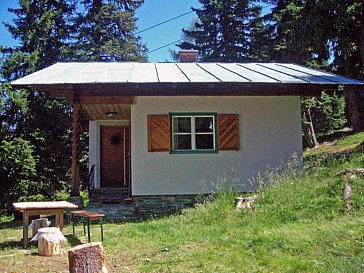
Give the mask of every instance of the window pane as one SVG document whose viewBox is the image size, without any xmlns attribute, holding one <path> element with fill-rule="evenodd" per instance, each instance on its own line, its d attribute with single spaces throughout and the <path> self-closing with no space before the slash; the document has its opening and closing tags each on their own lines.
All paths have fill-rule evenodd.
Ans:
<svg viewBox="0 0 364 273">
<path fill-rule="evenodd" d="M 195 120 L 195 124 L 196 132 L 213 132 L 213 117 L 196 117 Z"/>
<path fill-rule="evenodd" d="M 213 134 L 198 134 L 200 135 L 196 135 L 196 148 L 197 150 L 202 149 L 214 149 L 214 147 Z"/>
<path fill-rule="evenodd" d="M 190 150 L 192 149 L 191 136 L 192 135 L 174 135 L 174 150 Z"/>
<path fill-rule="evenodd" d="M 178 133 L 191 133 L 191 118 L 189 117 L 174 117 L 173 120 L 173 126 L 174 124 L 173 132 Z"/>
</svg>

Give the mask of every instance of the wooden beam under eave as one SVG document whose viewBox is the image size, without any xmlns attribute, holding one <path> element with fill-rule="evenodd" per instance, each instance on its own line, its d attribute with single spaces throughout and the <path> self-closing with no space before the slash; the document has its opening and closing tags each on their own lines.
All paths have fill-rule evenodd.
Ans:
<svg viewBox="0 0 364 273">
<path fill-rule="evenodd" d="M 73 101 L 72 105 L 73 109 L 72 124 L 72 163 L 71 170 L 72 174 L 71 181 L 71 196 L 80 196 L 79 184 L 80 186 L 80 145 L 79 145 L 81 129 L 81 106 L 79 102 L 79 94 L 76 90 L 73 93 Z"/>
<path fill-rule="evenodd" d="M 80 101 L 81 105 L 89 105 L 108 104 L 133 104 L 137 103 L 135 97 L 129 96 L 86 96 L 84 95 L 80 97 Z"/>
</svg>

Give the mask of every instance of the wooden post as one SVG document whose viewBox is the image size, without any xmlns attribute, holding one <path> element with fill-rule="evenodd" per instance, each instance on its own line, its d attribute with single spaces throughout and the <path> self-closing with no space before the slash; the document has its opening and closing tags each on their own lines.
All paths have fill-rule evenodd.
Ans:
<svg viewBox="0 0 364 273">
<path fill-rule="evenodd" d="M 79 160 L 80 156 L 79 145 L 79 141 L 81 122 L 80 123 L 81 117 L 81 107 L 79 102 L 80 100 L 79 95 L 75 90 L 73 93 L 73 110 L 72 133 L 72 169 L 71 192 L 71 196 L 78 196 L 80 195 L 79 188 L 79 182 L 80 164 Z"/>
<path fill-rule="evenodd" d="M 106 263 L 106 255 L 101 243 L 97 242 L 95 243 L 90 243 L 77 246 L 68 250 L 69 268 L 69 272 L 71 273 L 88 272 L 107 273 L 108 271 Z"/>
<path fill-rule="evenodd" d="M 29 216 L 27 210 L 24 210 L 23 213 L 23 247 L 26 248 L 27 248 L 29 240 L 28 233 L 29 220 Z"/>
</svg>

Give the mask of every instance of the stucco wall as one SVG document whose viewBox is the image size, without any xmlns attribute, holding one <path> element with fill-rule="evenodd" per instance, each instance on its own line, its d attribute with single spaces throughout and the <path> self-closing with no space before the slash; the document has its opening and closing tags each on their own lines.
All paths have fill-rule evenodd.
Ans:
<svg viewBox="0 0 364 273">
<path fill-rule="evenodd" d="M 132 195 L 185 194 L 203 193 L 210 190 L 203 189 L 205 185 L 218 180 L 218 177 L 232 176 L 231 169 L 235 170 L 234 178 L 239 190 L 246 191 L 252 188 L 249 179 L 256 176 L 258 172 L 264 173 L 268 166 L 276 167 L 291 157 L 294 152 L 300 157 L 302 156 L 300 107 L 300 97 L 290 97 L 285 97 L 139 97 L 137 104 L 132 106 L 131 132 L 132 136 Z M 237 151 L 221 151 L 217 154 L 170 154 L 166 152 L 149 153 L 147 147 L 147 115 L 154 114 L 167 114 L 171 112 L 210 112 L 239 114 L 240 138 L 241 149 Z"/>
</svg>

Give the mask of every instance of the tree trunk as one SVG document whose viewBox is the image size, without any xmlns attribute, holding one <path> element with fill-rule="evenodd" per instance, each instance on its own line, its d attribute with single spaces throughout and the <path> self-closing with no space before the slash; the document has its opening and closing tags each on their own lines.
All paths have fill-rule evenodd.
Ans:
<svg viewBox="0 0 364 273">
<path fill-rule="evenodd" d="M 352 90 L 348 89 L 350 90 L 346 90 L 345 95 L 350 122 L 354 131 L 364 131 L 364 90 Z M 360 22 L 358 26 L 359 38 L 359 42 L 358 46 L 362 64 L 361 63 L 363 69 L 364 65 L 364 23 Z M 346 72 L 347 76 L 353 76 L 349 68 L 345 67 Z"/>
<path fill-rule="evenodd" d="M 310 109 L 303 103 L 302 104 L 303 112 L 302 110 L 303 118 L 303 124 L 304 140 L 306 144 L 306 146 L 310 148 L 317 147 L 319 144 L 316 138 L 316 137 L 312 121 Z"/>
<path fill-rule="evenodd" d="M 69 265 L 69 273 L 85 273 L 89 272 L 102 273 L 107 273 L 108 271 L 106 263 L 106 256 L 103 248 L 100 242 L 91 243 L 75 246 L 77 247 L 72 248 L 68 251 Z"/>
<path fill-rule="evenodd" d="M 353 90 L 347 89 L 345 93 L 345 98 L 347 106 L 350 122 L 354 131 L 363 131 L 364 129 L 364 90 Z"/>
</svg>

